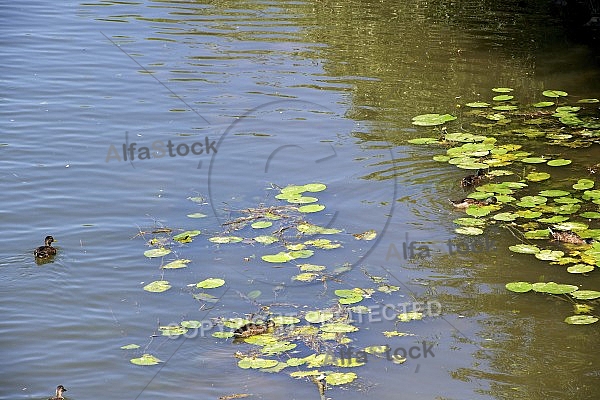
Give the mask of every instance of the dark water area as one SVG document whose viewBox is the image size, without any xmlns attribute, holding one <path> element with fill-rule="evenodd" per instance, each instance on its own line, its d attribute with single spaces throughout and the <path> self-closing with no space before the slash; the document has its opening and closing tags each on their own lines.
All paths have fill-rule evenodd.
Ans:
<svg viewBox="0 0 600 400">
<path fill-rule="evenodd" d="M 582 277 L 526 254 L 515 254 L 507 248 L 519 241 L 510 231 L 495 225 L 475 239 L 456 234 L 454 220 L 462 215 L 447 201 L 467 195 L 458 183 L 466 171 L 432 160 L 440 148 L 412 145 L 406 140 L 440 134 L 435 128 L 413 126 L 411 118 L 424 113 L 452 114 L 460 118 L 448 124 L 448 131 L 481 132 L 467 123 L 472 117 L 464 103 L 491 100 L 494 87 L 510 87 L 521 105 L 547 100 L 541 93 L 549 89 L 569 92 L 568 101 L 600 97 L 600 71 L 595 48 L 585 43 L 572 41 L 560 18 L 543 2 L 516 2 L 226 1 L 131 1 L 49 2 L 1 3 L 0 94 L 0 299 L 0 347 L 4 361 L 0 369 L 0 398 L 45 399 L 62 383 L 68 399 L 112 397 L 123 399 L 206 399 L 246 392 L 256 398 L 320 398 L 316 386 L 309 380 L 289 377 L 296 367 L 273 373 L 238 368 L 235 351 L 248 352 L 251 346 L 213 337 L 213 330 L 174 340 L 161 335 L 158 327 L 190 320 L 242 317 L 260 312 L 260 305 L 290 314 L 336 306 L 335 290 L 373 286 L 368 276 L 383 276 L 400 290 L 366 299 L 373 311 L 355 321 L 360 330 L 349 335 L 355 348 L 387 344 L 393 349 L 432 344 L 433 357 L 410 358 L 401 366 L 373 356 L 363 367 L 343 369 L 359 376 L 353 383 L 325 391 L 329 398 L 494 399 L 597 399 L 600 393 L 599 325 L 573 326 L 562 322 L 574 309 L 567 297 L 511 293 L 503 285 L 513 281 L 554 281 L 600 290 L 597 270 Z M 277 187 L 323 181 L 328 189 L 315 195 L 327 209 L 309 216 L 312 223 L 342 229 L 343 248 L 318 253 L 309 262 L 333 268 L 348 264 L 353 268 L 331 281 L 305 284 L 291 279 L 297 267 L 276 268 L 260 260 L 265 250 L 257 245 L 214 244 L 206 239 L 224 232 L 223 224 L 239 210 L 276 203 Z M 568 187 L 573 177 L 599 180 L 585 168 L 600 161 L 600 147 L 572 148 L 518 138 L 527 151 L 571 159 L 573 164 L 553 171 L 552 181 Z M 165 259 L 144 257 L 152 234 L 139 235 L 159 227 L 202 231 L 191 243 L 174 246 Z M 427 303 L 437 311 L 421 320 L 402 324 L 382 313 L 388 304 L 402 307 L 415 302 Z M 195 300 L 190 285 L 210 277 L 223 278 L 227 285 L 213 290 L 219 301 L 213 304 Z M 50 263 L 37 265 L 31 253 L 49 233 L 57 239 L 58 256 Z M 129 359 L 150 353 L 164 361 L 156 366 L 136 366 Z M 142 290 L 147 283 L 165 279 L 173 286 L 162 294 Z M 176 257 L 192 260 L 185 269 L 171 270 L 159 268 Z M 374 229 L 378 234 L 376 241 L 357 241 L 351 235 Z M 386 337 L 381 332 L 398 330 L 414 336 Z M 586 111 L 597 118 L 598 107 L 590 103 Z M 120 349 L 131 342 L 142 346 L 136 350 Z M 262 293 L 253 302 L 246 296 L 254 290 Z M 206 214 L 206 218 L 188 218 L 193 212 Z M 456 244 L 473 248 L 458 252 Z M 598 219 L 589 226 L 599 230 Z"/>
</svg>

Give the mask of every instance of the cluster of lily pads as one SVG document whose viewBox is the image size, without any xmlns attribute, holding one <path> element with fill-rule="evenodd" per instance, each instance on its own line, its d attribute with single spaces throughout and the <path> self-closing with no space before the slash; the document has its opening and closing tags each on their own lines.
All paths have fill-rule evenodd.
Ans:
<svg viewBox="0 0 600 400">
<path fill-rule="evenodd" d="M 455 219 L 457 233 L 465 235 L 482 235 L 486 226 L 501 224 L 521 238 L 521 243 L 508 247 L 513 252 L 533 255 L 537 258 L 554 264 L 567 266 L 567 272 L 575 274 L 588 274 L 600 265 L 600 192 L 593 177 L 582 165 L 579 169 L 581 175 L 568 180 L 562 179 L 560 184 L 551 181 L 553 169 L 573 164 L 572 160 L 547 154 L 537 155 L 525 148 L 531 138 L 544 138 L 551 144 L 577 148 L 600 144 L 600 116 L 597 110 L 598 99 L 580 99 L 577 106 L 557 103 L 566 100 L 568 93 L 557 90 L 544 91 L 542 95 L 553 100 L 523 106 L 514 101 L 511 88 L 493 88 L 499 94 L 492 98 L 493 104 L 486 102 L 472 102 L 464 105 L 474 110 L 463 114 L 463 118 L 472 118 L 473 133 L 465 131 L 451 132 L 446 127 L 434 128 L 435 137 L 423 137 L 407 140 L 410 144 L 436 145 L 445 149 L 444 154 L 434 155 L 433 160 L 454 165 L 470 174 L 478 171 L 475 185 L 467 198 L 481 201 L 469 206 L 465 211 L 468 216 Z M 439 126 L 458 118 L 448 114 L 424 114 L 413 118 L 413 124 L 420 126 Z M 553 232 L 566 232 L 582 239 L 593 239 L 597 242 L 592 245 L 569 246 L 553 240 Z M 589 323 L 596 322 L 596 317 L 578 316 L 565 322 Z M 544 292 L 545 284 L 532 284 L 533 291 Z M 512 283 L 507 288 L 521 287 L 521 283 Z M 589 297 L 574 297 L 580 300 L 593 300 Z M 546 245 L 535 245 L 532 241 L 542 242 Z M 585 105 L 595 105 L 586 111 Z M 591 312 L 591 308 L 578 308 Z M 493 202 L 485 201 L 494 198 Z"/>
<path fill-rule="evenodd" d="M 367 314 L 372 311 L 365 303 L 370 299 L 390 295 L 400 290 L 399 286 L 391 285 L 385 277 L 373 276 L 363 271 L 373 283 L 372 287 L 336 289 L 326 303 L 335 305 L 318 309 L 302 307 L 303 311 L 279 312 L 268 306 L 262 306 L 260 315 L 251 318 L 225 317 L 213 318 L 211 337 L 246 343 L 249 347 L 235 353 L 238 367 L 272 373 L 284 371 L 294 378 L 309 378 L 323 392 L 327 387 L 351 383 L 359 377 L 352 369 L 364 365 L 366 361 L 355 357 L 342 358 L 335 349 L 353 342 L 352 334 L 361 328 L 352 314 Z M 291 281 L 322 282 L 325 288 L 327 281 L 341 282 L 338 275 L 352 268 L 346 263 L 329 271 L 326 266 L 306 262 L 315 252 L 343 249 L 344 238 L 351 236 L 339 229 L 320 226 L 307 220 L 308 216 L 325 209 L 314 196 L 327 188 L 322 182 L 277 188 L 277 203 L 234 211 L 231 218 L 223 224 L 224 231 L 206 239 L 217 246 L 250 246 L 255 252 L 257 244 L 264 253 L 259 258 L 264 267 L 289 267 Z M 164 258 L 172 254 L 172 246 L 189 244 L 202 233 L 198 230 L 189 230 L 176 234 L 169 228 L 159 228 L 142 234 L 153 234 L 148 243 L 152 248 L 143 253 L 148 258 L 161 258 L 161 271 L 186 268 L 190 260 L 178 258 L 169 261 Z M 207 278 L 199 282 L 190 284 L 195 299 L 205 302 L 217 302 L 218 298 L 208 292 L 227 284 L 222 278 Z M 206 328 L 201 321 L 185 320 L 177 324 L 159 326 L 158 330 L 164 336 L 173 338 L 184 335 L 191 329 Z M 235 337 L 234 331 L 250 323 L 257 324 L 266 323 L 267 319 L 274 322 L 276 328 L 262 334 L 245 337 Z M 143 289 L 150 292 L 165 292 L 171 288 L 170 282 L 163 278 L 145 285 Z M 401 310 L 396 315 L 398 324 L 423 319 L 423 313 Z M 131 358 L 131 362 L 138 365 L 155 365 L 163 361 L 151 354 L 145 353 L 139 357 Z M 357 349 L 365 354 L 381 357 L 390 349 L 387 345 L 375 345 Z M 352 234 L 352 240 L 373 240 L 378 236 L 375 230 Z M 398 331 L 386 331 L 382 333 L 387 338 L 407 336 L 411 334 Z M 258 289 L 244 295 L 249 301 L 256 302 L 261 293 Z M 121 347 L 127 350 L 140 349 L 136 343 Z M 407 359 L 399 357 L 392 361 L 401 365 Z M 189 218 L 203 218 L 204 214 L 192 213 Z M 202 196 L 189 199 L 202 204 Z M 247 262 L 254 257 L 246 257 Z"/>
</svg>

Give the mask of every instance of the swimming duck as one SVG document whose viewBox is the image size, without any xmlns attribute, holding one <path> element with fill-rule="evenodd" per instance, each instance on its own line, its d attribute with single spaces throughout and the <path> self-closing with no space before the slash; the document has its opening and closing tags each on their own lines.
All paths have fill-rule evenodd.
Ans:
<svg viewBox="0 0 600 400">
<path fill-rule="evenodd" d="M 556 232 L 549 229 L 552 237 L 555 241 L 559 241 L 561 242 L 574 244 L 578 245 L 591 244 L 594 240 L 590 238 L 586 239 L 581 238 L 579 235 L 573 232 L 564 231 Z"/>
<path fill-rule="evenodd" d="M 463 178 L 460 183 L 460 186 L 464 188 L 464 187 L 468 187 L 473 186 L 479 184 L 482 179 L 486 177 L 486 172 L 482 169 L 478 169 L 476 174 L 469 175 Z"/>
<path fill-rule="evenodd" d="M 52 242 L 54 242 L 54 238 L 51 236 L 46 236 L 45 240 L 44 241 L 45 245 L 41 246 L 34 250 L 34 256 L 39 259 L 46 259 L 56 255 L 56 251 L 57 252 L 55 248 L 51 246 Z"/>
<path fill-rule="evenodd" d="M 263 324 L 249 323 L 239 328 L 234 331 L 234 336 L 238 338 L 244 338 L 252 336 L 266 333 L 270 329 L 274 327 L 275 325 L 274 321 L 268 320 Z"/>
<path fill-rule="evenodd" d="M 480 206 L 484 206 L 497 203 L 497 200 L 495 196 L 493 196 L 485 200 L 478 200 L 470 198 L 465 198 L 461 200 L 457 201 L 454 201 L 450 200 L 450 201 L 454 206 L 455 207 L 461 209 L 465 209 L 472 205 Z"/>
<path fill-rule="evenodd" d="M 598 164 L 596 164 L 589 167 L 587 167 L 587 169 L 590 174 L 594 174 L 598 172 L 600 169 L 600 163 Z"/>
<path fill-rule="evenodd" d="M 54 397 L 49 398 L 49 400 L 61 400 L 65 398 L 62 396 L 63 392 L 67 391 L 67 389 L 62 385 L 58 385 L 56 389 L 56 396 Z"/>
</svg>

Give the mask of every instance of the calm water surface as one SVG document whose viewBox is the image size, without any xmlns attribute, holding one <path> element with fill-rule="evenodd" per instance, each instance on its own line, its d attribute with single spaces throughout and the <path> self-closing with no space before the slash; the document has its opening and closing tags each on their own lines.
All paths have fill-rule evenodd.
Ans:
<svg viewBox="0 0 600 400">
<path fill-rule="evenodd" d="M 248 392 L 259 398 L 318 398 L 317 388 L 309 381 L 237 368 L 233 352 L 249 348 L 209 336 L 174 340 L 158 336 L 158 327 L 188 319 L 203 320 L 257 313 L 260 305 L 279 304 L 279 313 L 334 305 L 333 290 L 370 286 L 365 273 L 388 277 L 401 291 L 374 299 L 381 305 L 417 300 L 440 303 L 443 316 L 399 326 L 383 317 L 361 322 L 353 346 L 388 344 L 393 348 L 432 343 L 435 357 L 411 359 L 401 366 L 377 358 L 355 371 L 361 377 L 346 390 L 332 388 L 327 394 L 330 398 L 491 399 L 593 399 L 600 395 L 599 336 L 597 326 L 572 327 L 561 321 L 572 312 L 570 302 L 543 296 L 513 296 L 503 286 L 513 280 L 579 282 L 579 278 L 529 257 L 516 256 L 506 249 L 515 239 L 501 228 L 485 232 L 496 245 L 483 253 L 451 254 L 446 241 L 456 238 L 452 221 L 457 215 L 446 199 L 461 196 L 459 170 L 430 160 L 436 149 L 406 145 L 406 139 L 430 133 L 410 126 L 411 117 L 427 112 L 458 113 L 457 104 L 489 98 L 490 88 L 510 85 L 523 102 L 540 101 L 542 89 L 560 89 L 581 97 L 600 97 L 600 70 L 586 47 L 566 42 L 556 22 L 533 4 L 523 8 L 511 0 L 498 9 L 488 5 L 449 5 L 444 2 L 390 2 L 234 1 L 34 2 L 2 4 L 0 180 L 2 184 L 0 209 L 1 247 L 0 398 L 47 398 L 57 384 L 66 385 L 69 399 L 117 398 L 122 399 L 201 399 Z M 236 210 L 275 202 L 272 185 L 302 184 L 316 181 L 329 185 L 318 197 L 328 208 L 311 221 L 341 228 L 348 234 L 374 229 L 380 233 L 378 243 L 358 242 L 348 235 L 343 249 L 320 255 L 310 262 L 334 267 L 348 262 L 356 268 L 328 284 L 299 285 L 290 280 L 290 268 L 273 268 L 260 261 L 261 247 L 214 245 L 207 241 Z M 175 248 L 175 256 L 192 260 L 185 270 L 160 270 L 161 261 L 142 256 L 148 245 L 137 233 L 160 226 L 203 231 L 193 243 Z M 159 141 L 176 146 L 200 143 L 212 153 L 123 161 L 122 145 L 151 146 Z M 222 277 L 228 284 L 214 292 L 221 300 L 211 308 L 192 298 L 188 285 L 210 277 Z M 572 158 L 577 169 L 600 159 L 598 145 L 577 152 L 536 144 L 533 149 Z M 30 254 L 48 233 L 55 236 L 59 253 L 53 263 L 37 266 Z M 403 254 L 403 243 L 426 241 L 434 251 L 430 257 L 411 259 Z M 148 351 L 166 362 L 156 367 L 135 367 L 128 360 Z M 169 280 L 173 288 L 162 294 L 146 293 L 141 287 L 159 278 Z M 380 332 L 399 329 L 416 335 L 402 338 L 385 338 Z M 600 279 L 594 273 L 585 278 L 586 288 L 598 289 Z M 255 303 L 243 296 L 254 289 L 263 292 Z M 120 350 L 129 342 L 141 345 L 140 350 Z M 208 216 L 199 220 L 185 216 L 198 211 Z M 204 205 L 191 201 L 187 197 L 205 197 Z"/>
</svg>

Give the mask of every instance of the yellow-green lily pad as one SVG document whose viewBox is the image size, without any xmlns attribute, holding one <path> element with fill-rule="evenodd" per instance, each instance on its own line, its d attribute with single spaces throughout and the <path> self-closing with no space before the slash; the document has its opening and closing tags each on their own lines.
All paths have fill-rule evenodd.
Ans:
<svg viewBox="0 0 600 400">
<path fill-rule="evenodd" d="M 163 361 L 154 356 L 150 354 L 144 354 L 140 357 L 131 359 L 130 362 L 136 365 L 145 366 L 156 365 Z"/>
<path fill-rule="evenodd" d="M 171 253 L 171 250 L 163 247 L 160 248 L 152 249 L 151 249 L 144 252 L 144 256 L 151 258 L 161 257 L 167 255 Z"/>
<path fill-rule="evenodd" d="M 197 283 L 196 286 L 198 288 L 210 289 L 211 288 L 217 288 L 224 285 L 226 281 L 220 278 L 209 278 L 204 280 Z"/>
<path fill-rule="evenodd" d="M 157 280 L 159 281 L 155 281 L 148 284 L 143 287 L 144 290 L 149 292 L 158 293 L 163 292 L 171 288 L 171 286 L 168 281 L 164 280 Z"/>
</svg>

